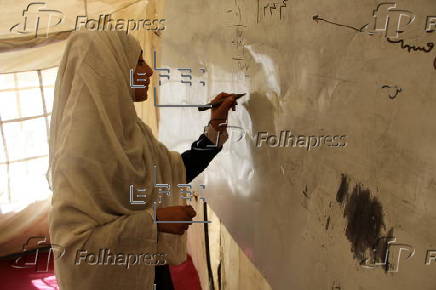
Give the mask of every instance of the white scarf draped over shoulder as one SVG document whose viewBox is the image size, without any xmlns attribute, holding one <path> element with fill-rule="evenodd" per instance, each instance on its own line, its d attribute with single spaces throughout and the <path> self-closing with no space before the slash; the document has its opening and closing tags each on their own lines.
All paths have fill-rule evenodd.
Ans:
<svg viewBox="0 0 436 290">
<path fill-rule="evenodd" d="M 138 40 L 123 32 L 111 31 L 80 31 L 72 33 L 67 42 L 65 51 L 59 67 L 55 87 L 53 111 L 50 124 L 49 153 L 49 168 L 47 175 L 53 194 L 49 219 L 51 243 L 66 250 L 60 255 L 55 257 L 55 274 L 62 290 L 77 289 L 152 289 L 154 274 L 153 262 L 147 265 L 143 260 L 127 268 L 121 259 L 114 264 L 109 258 L 104 265 L 100 259 L 95 265 L 95 257 L 108 249 L 111 254 L 134 255 L 161 254 L 169 264 L 179 264 L 186 260 L 186 233 L 181 236 L 157 232 L 157 224 L 153 222 L 153 202 L 162 196 L 160 207 L 185 204 L 176 185 L 186 183 L 185 167 L 179 152 L 170 151 L 153 136 L 150 128 L 137 117 L 133 102 L 134 89 L 130 88 L 129 69 L 135 69 L 141 50 Z M 169 184 L 171 193 L 167 197 L 155 184 Z M 130 200 L 130 185 L 134 186 L 133 194 L 134 204 Z"/>
</svg>

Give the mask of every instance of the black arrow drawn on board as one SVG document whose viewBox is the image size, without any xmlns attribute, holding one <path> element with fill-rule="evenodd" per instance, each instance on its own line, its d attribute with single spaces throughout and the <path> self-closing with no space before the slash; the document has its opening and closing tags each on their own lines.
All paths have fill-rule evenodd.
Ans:
<svg viewBox="0 0 436 290">
<path fill-rule="evenodd" d="M 324 19 L 320 17 L 318 16 L 320 15 L 315 15 L 314 14 L 313 19 L 315 22 L 319 23 L 319 21 L 324 21 L 324 22 L 332 24 L 340 27 L 344 27 L 349 28 L 358 32 L 363 32 L 363 30 L 370 24 L 366 24 L 360 28 L 361 29 L 352 26 L 340 24 Z"/>
</svg>

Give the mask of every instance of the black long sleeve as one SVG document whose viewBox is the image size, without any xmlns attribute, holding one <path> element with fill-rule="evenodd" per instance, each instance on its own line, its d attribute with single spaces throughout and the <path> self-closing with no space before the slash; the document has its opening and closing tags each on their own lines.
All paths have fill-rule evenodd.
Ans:
<svg viewBox="0 0 436 290">
<path fill-rule="evenodd" d="M 193 142 L 191 146 L 191 149 L 186 151 L 181 154 L 186 170 L 186 182 L 189 183 L 205 169 L 216 155 L 222 150 L 222 146 L 217 146 L 209 140 L 205 134 L 201 134 L 198 140 Z"/>
</svg>

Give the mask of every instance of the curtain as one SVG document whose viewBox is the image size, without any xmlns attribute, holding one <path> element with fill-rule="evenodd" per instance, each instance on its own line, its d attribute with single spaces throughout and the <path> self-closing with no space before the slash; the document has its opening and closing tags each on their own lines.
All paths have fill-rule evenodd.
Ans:
<svg viewBox="0 0 436 290">
<path fill-rule="evenodd" d="M 62 56 L 68 33 L 52 33 L 46 40 L 13 39 L 9 37 L 7 42 L 3 42 L 4 38 L 0 30 L 1 47 L 0 52 L 0 215 L 0 256 L 23 252 L 23 246 L 27 250 L 37 247 L 36 239 L 30 244 L 25 244 L 33 237 L 46 237 L 49 244 L 48 229 L 48 213 L 51 201 L 51 195 L 45 177 L 48 161 L 48 136 L 54 84 L 58 65 Z M 108 1 L 87 1 L 87 12 L 94 11 L 94 14 L 88 13 L 89 17 L 97 18 L 100 13 L 110 13 L 113 19 L 133 19 L 156 18 L 159 14 L 159 8 L 154 1 Z M 158 113 L 154 104 L 151 90 L 148 101 L 134 104 L 139 117 L 150 126 L 154 135 L 157 136 L 158 128 Z M 158 36 L 151 31 L 135 30 L 130 33 L 140 41 L 146 62 L 153 68 L 153 49 L 158 49 Z M 76 1 L 73 9 L 79 16 L 82 12 L 83 2 Z M 152 83 L 156 82 L 156 75 L 152 75 Z M 10 8 L 16 9 L 11 3 Z"/>
</svg>

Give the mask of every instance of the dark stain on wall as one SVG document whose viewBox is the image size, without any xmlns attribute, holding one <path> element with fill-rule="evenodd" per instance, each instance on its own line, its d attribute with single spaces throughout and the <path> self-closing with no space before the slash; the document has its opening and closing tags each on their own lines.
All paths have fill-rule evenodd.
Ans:
<svg viewBox="0 0 436 290">
<path fill-rule="evenodd" d="M 338 190 L 336 196 L 336 201 L 340 203 L 342 203 L 347 195 L 348 193 L 348 186 L 349 182 L 348 178 L 345 174 L 341 174 L 341 182 Z"/>
<path fill-rule="evenodd" d="M 382 258 L 384 251 L 373 251 L 373 249 L 378 243 L 382 235 L 382 230 L 386 229 L 383 217 L 383 209 L 381 204 L 376 197 L 372 196 L 370 190 L 366 188 L 360 183 L 355 185 L 350 193 L 349 190 L 349 179 L 345 174 L 341 174 L 341 182 L 335 199 L 344 206 L 344 212 L 343 216 L 347 219 L 347 224 L 345 234 L 351 245 L 351 250 L 355 259 L 362 261 L 367 258 L 378 260 Z"/>
</svg>

